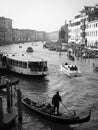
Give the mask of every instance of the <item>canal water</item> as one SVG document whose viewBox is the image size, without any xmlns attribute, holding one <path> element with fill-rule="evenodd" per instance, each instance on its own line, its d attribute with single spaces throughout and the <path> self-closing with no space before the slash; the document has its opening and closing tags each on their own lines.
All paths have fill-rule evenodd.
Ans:
<svg viewBox="0 0 98 130">
<path fill-rule="evenodd" d="M 63 103 L 68 108 L 67 109 L 65 107 L 60 104 L 60 111 L 64 112 L 67 116 L 68 115 L 72 114 L 69 112 L 74 110 L 75 110 L 77 114 L 77 115 L 82 116 L 82 117 L 87 115 L 89 110 L 91 109 L 92 113 L 90 121 L 86 123 L 79 125 L 72 125 L 68 126 L 62 125 L 52 122 L 49 121 L 42 118 L 31 111 L 30 112 L 27 108 L 23 107 L 23 121 L 22 125 L 18 124 L 11 129 L 14 130 L 97 130 L 98 128 L 98 73 L 93 71 L 93 65 L 92 67 L 93 62 L 98 62 L 98 59 L 79 59 L 75 58 L 75 61 L 72 61 L 68 60 L 66 52 L 62 52 L 61 55 L 59 52 L 51 51 L 47 50 L 49 49 L 43 49 L 42 44 L 41 42 L 40 42 L 32 44 L 33 43 L 27 43 L 21 44 L 21 49 L 18 44 L 9 45 L 3 46 L 0 47 L 0 50 L 5 53 L 25 53 L 28 46 L 31 46 L 34 50 L 34 52 L 29 54 L 38 57 L 40 57 L 47 60 L 48 61 L 48 65 L 49 73 L 46 77 L 42 78 L 39 79 L 26 76 L 23 76 L 11 73 L 7 76 L 11 79 L 20 78 L 20 83 L 16 86 L 21 89 L 23 94 L 24 95 L 40 103 L 44 103 L 51 102 L 51 99 L 53 95 L 57 90 L 59 91 L 61 96 L 62 96 Z M 82 73 L 80 77 L 76 77 L 70 78 L 60 71 L 60 65 L 66 61 L 70 63 L 71 64 L 76 64 Z M 68 109 L 71 110 L 69 111 L 67 110 Z"/>
</svg>

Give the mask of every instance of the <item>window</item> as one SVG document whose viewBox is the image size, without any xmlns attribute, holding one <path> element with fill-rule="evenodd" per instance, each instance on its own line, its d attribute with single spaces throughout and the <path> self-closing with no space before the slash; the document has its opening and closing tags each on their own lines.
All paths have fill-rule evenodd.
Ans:
<svg viewBox="0 0 98 130">
<path fill-rule="evenodd" d="M 19 61 L 19 67 L 22 67 L 22 63 L 23 62 Z"/>
<path fill-rule="evenodd" d="M 27 63 L 25 62 L 23 62 L 23 68 L 27 68 Z"/>
<path fill-rule="evenodd" d="M 94 38 L 95 36 L 95 30 L 94 32 Z"/>
<path fill-rule="evenodd" d="M 93 25 L 94 29 L 96 26 L 95 22 Z"/>
<path fill-rule="evenodd" d="M 96 22 L 96 28 L 98 24 Z"/>
<path fill-rule="evenodd" d="M 89 37 L 89 33 L 88 31 L 88 35 Z"/>
<path fill-rule="evenodd" d="M 93 30 L 92 32 L 92 37 L 93 35 Z"/>
</svg>

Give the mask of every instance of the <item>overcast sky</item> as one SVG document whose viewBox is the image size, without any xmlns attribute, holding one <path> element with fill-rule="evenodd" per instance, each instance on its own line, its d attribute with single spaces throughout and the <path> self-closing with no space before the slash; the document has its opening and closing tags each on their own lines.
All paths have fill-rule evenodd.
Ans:
<svg viewBox="0 0 98 130">
<path fill-rule="evenodd" d="M 0 17 L 5 16 L 3 17 L 9 18 L 13 20 L 12 23 L 13 28 L 24 29 L 32 29 L 40 31 L 44 31 L 48 32 L 55 31 L 59 30 L 62 25 L 64 25 L 65 19 L 68 23 L 69 20 L 73 19 L 74 16 L 77 15 L 82 8 L 82 7 L 86 5 L 91 6 L 89 5 L 95 6 L 93 5 L 98 4 L 97 0 L 0 0 Z"/>
</svg>

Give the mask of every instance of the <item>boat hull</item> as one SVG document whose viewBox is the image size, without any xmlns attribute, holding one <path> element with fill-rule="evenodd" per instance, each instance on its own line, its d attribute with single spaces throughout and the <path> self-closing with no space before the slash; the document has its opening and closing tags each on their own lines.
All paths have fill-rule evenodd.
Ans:
<svg viewBox="0 0 98 130">
<path fill-rule="evenodd" d="M 10 70 L 10 71 L 20 74 L 30 76 L 44 76 L 48 75 L 48 71 L 32 71 L 29 69 L 22 68 L 13 66 L 9 66 Z"/>
</svg>

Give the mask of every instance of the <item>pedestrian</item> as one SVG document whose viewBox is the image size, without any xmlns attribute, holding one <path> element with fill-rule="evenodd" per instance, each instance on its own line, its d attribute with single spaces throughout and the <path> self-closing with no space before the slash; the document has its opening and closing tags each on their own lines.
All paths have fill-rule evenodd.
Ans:
<svg viewBox="0 0 98 130">
<path fill-rule="evenodd" d="M 53 109 L 54 115 L 57 110 L 57 114 L 59 114 L 59 103 L 63 101 L 62 100 L 61 95 L 60 97 L 58 90 L 55 95 L 54 95 L 52 99 L 52 103 L 54 107 L 54 111 Z"/>
</svg>

